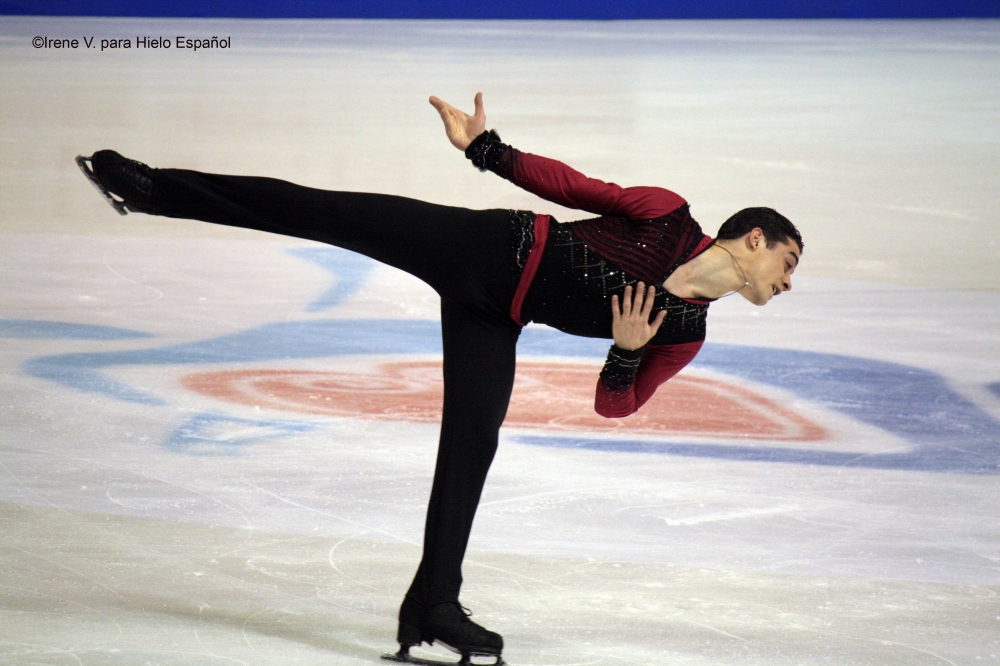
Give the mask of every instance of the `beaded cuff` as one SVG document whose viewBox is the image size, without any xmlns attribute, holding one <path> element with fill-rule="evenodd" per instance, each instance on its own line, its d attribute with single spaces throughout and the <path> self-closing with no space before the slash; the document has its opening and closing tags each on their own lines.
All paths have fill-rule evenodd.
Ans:
<svg viewBox="0 0 1000 666">
<path fill-rule="evenodd" d="M 502 141 L 494 129 L 481 133 L 467 148 L 464 155 L 481 171 L 490 170 L 496 172 L 500 163 L 501 159 L 508 148 Z"/>
<path fill-rule="evenodd" d="M 626 350 L 615 345 L 611 345 L 606 362 L 600 374 L 601 381 L 610 389 L 614 391 L 622 390 L 634 384 L 637 370 L 645 352 L 644 347 L 634 350 Z"/>
</svg>

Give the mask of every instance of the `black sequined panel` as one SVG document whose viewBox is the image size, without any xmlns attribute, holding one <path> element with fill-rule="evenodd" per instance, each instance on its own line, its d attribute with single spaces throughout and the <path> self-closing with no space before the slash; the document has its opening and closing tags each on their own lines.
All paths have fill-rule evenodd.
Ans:
<svg viewBox="0 0 1000 666">
<path fill-rule="evenodd" d="M 553 218 L 539 268 L 526 297 L 521 311 L 523 320 L 539 322 L 571 334 L 599 338 L 612 338 L 611 296 L 617 294 L 621 299 L 625 286 L 637 284 L 639 278 L 628 273 L 596 253 L 572 231 L 573 225 L 558 224 Z M 664 322 L 649 344 L 674 344 L 704 340 L 708 306 L 690 303 L 665 291 L 660 284 L 655 284 L 654 314 L 662 309 L 668 311 Z"/>
<path fill-rule="evenodd" d="M 536 215 L 532 211 L 510 210 L 510 217 L 512 226 L 511 243 L 511 264 L 513 281 L 515 285 L 518 283 L 535 240 L 534 227 Z"/>
</svg>

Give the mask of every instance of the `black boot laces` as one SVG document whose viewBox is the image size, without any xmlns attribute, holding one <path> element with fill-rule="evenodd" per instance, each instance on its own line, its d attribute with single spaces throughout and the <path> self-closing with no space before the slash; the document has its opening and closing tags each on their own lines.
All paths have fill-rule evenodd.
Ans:
<svg viewBox="0 0 1000 666">
<path fill-rule="evenodd" d="M 473 614 L 471 610 L 467 608 L 458 602 L 452 602 L 452 605 L 457 608 L 460 612 L 461 616 L 459 621 L 463 623 L 469 623 L 473 622 L 468 618 Z"/>
<path fill-rule="evenodd" d="M 119 171 L 123 177 L 146 195 L 151 195 L 153 181 L 149 174 L 150 168 L 146 165 L 137 161 L 125 159 L 118 163 Z"/>
</svg>

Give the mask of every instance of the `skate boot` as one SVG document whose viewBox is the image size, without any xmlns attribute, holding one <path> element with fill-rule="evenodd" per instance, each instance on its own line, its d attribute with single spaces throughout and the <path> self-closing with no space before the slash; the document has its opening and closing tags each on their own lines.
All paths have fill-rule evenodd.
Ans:
<svg viewBox="0 0 1000 666">
<path fill-rule="evenodd" d="M 154 170 L 140 162 L 126 158 L 111 149 L 95 152 L 91 157 L 77 156 L 76 162 L 84 174 L 119 214 L 126 215 L 129 211 L 151 213 L 153 208 L 152 199 Z"/>
<path fill-rule="evenodd" d="M 397 636 L 400 646 L 398 653 L 386 653 L 382 655 L 383 659 L 414 664 L 456 666 L 447 662 L 418 658 L 409 654 L 409 649 L 423 642 L 432 644 L 436 642 L 462 656 L 457 666 L 472 666 L 472 657 L 495 657 L 489 666 L 503 666 L 502 652 L 503 640 L 499 634 L 490 631 L 470 620 L 471 613 L 457 602 L 439 604 L 428 609 L 407 598 L 401 607 L 399 628 Z"/>
</svg>

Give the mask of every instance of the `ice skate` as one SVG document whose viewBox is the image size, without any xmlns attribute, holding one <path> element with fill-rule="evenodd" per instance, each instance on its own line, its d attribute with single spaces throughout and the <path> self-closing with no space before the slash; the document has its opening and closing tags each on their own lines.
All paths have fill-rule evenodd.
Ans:
<svg viewBox="0 0 1000 666">
<path fill-rule="evenodd" d="M 95 153 L 89 158 L 81 155 L 74 158 L 77 164 L 88 179 L 116 211 L 121 215 L 127 215 L 129 211 L 136 212 L 152 212 L 153 170 L 143 163 L 126 158 L 112 150 L 103 150 Z"/>
<path fill-rule="evenodd" d="M 409 653 L 410 648 L 425 642 L 432 644 L 437 643 L 462 656 L 457 666 L 473 666 L 472 657 L 495 658 L 487 666 L 502 666 L 504 662 L 501 656 L 504 641 L 499 634 L 490 631 L 470 620 L 468 611 L 457 602 L 441 604 L 432 607 L 423 618 L 424 608 L 406 598 L 400 612 L 400 623 L 397 638 L 401 648 L 395 653 L 384 653 L 382 659 L 413 664 L 455 666 L 456 662 L 451 662 L 415 657 Z"/>
</svg>

